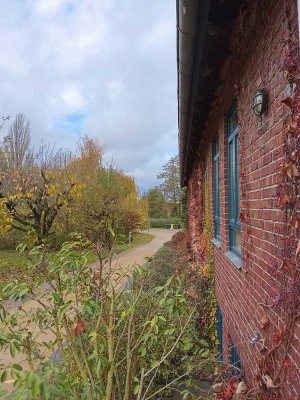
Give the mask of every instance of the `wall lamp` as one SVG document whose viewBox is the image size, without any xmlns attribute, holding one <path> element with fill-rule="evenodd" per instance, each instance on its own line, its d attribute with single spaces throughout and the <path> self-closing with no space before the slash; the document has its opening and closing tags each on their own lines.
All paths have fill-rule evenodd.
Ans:
<svg viewBox="0 0 300 400">
<path fill-rule="evenodd" d="M 258 89 L 255 93 L 252 99 L 252 107 L 254 114 L 260 118 L 261 125 L 262 123 L 262 116 L 263 114 L 266 110 L 268 106 L 268 95 L 266 90 L 264 89 Z"/>
</svg>

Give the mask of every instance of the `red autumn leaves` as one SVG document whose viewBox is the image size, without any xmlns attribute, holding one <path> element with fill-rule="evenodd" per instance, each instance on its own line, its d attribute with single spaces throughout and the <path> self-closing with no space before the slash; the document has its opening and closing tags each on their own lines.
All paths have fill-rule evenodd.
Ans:
<svg viewBox="0 0 300 400">
<path fill-rule="evenodd" d="M 299 172 L 295 161 L 291 160 L 290 162 L 281 164 L 280 167 L 280 171 L 281 175 L 286 176 L 287 176 L 291 179 L 293 179 L 299 176 Z M 299 155 L 296 156 L 299 157 Z M 296 153 L 295 151 L 294 153 Z M 297 153 L 299 153 L 298 151 Z"/>
<path fill-rule="evenodd" d="M 287 177 L 292 180 L 299 176 L 299 171 L 297 165 L 300 160 L 300 150 L 299 148 L 291 153 L 289 161 L 281 164 L 280 167 L 280 171 L 282 175 Z M 299 119 L 292 119 L 290 123 L 286 125 L 286 130 L 287 134 L 296 135 L 298 136 L 300 134 Z M 293 108 L 293 97 L 288 97 L 281 101 L 291 109 Z"/>
<path fill-rule="evenodd" d="M 284 191 L 280 191 L 278 202 L 278 206 L 282 209 L 290 208 L 292 210 L 292 214 L 290 217 L 290 224 L 296 231 L 300 226 L 300 216 L 299 211 L 298 204 L 295 198 L 297 199 L 297 194 L 291 195 L 295 191 L 288 190 Z M 298 167 L 300 160 L 300 148 L 296 144 L 296 149 L 289 154 L 287 161 L 280 165 L 280 171 L 281 175 L 285 177 L 293 183 L 300 176 L 300 172 Z M 293 97 L 288 97 L 281 101 L 284 104 L 289 107 L 292 111 L 291 121 L 286 125 L 286 132 L 290 137 L 297 136 L 297 143 L 300 137 L 300 118 L 295 116 L 297 115 L 294 109 L 294 101 Z M 290 271 L 292 268 L 292 263 L 288 260 L 284 259 L 282 264 L 282 268 L 286 271 Z M 300 254 L 300 239 L 297 244 L 296 253 L 297 258 Z"/>
<path fill-rule="evenodd" d="M 290 198 L 287 194 L 283 194 L 279 199 L 278 202 L 278 206 L 281 208 L 286 208 L 284 207 L 291 202 Z"/>
<path fill-rule="evenodd" d="M 216 395 L 216 400 L 230 400 L 232 399 L 238 385 L 238 383 L 236 380 L 232 379 L 231 379 L 224 383 L 224 390 Z"/>
<path fill-rule="evenodd" d="M 285 176 L 292 180 L 298 177 L 299 177 L 299 171 L 297 167 L 298 162 L 299 164 L 300 158 L 300 149 L 296 149 L 298 150 L 293 151 L 290 156 L 290 160 L 287 162 L 280 164 L 280 172 L 282 176 Z"/>
<path fill-rule="evenodd" d="M 270 320 L 269 318 L 265 313 L 261 319 L 261 325 L 262 329 L 266 330 L 270 325 Z"/>
<path fill-rule="evenodd" d="M 293 98 L 291 97 L 286 97 L 286 98 L 281 101 L 281 102 L 287 106 L 292 109 L 293 103 Z"/>
<path fill-rule="evenodd" d="M 74 329 L 74 332 L 75 336 L 81 336 L 82 332 L 87 331 L 88 327 L 88 323 L 89 322 L 85 321 L 78 320 Z"/>
</svg>

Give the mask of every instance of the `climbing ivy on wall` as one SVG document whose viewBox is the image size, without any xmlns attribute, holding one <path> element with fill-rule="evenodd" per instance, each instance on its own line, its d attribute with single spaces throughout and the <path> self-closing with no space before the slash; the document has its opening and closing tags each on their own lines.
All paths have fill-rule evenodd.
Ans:
<svg viewBox="0 0 300 400">
<path fill-rule="evenodd" d="M 259 304 L 264 308 L 265 312 L 260 321 L 260 325 L 251 342 L 258 353 L 257 373 L 255 377 L 256 384 L 240 397 L 247 400 L 258 400 L 283 399 L 281 389 L 283 384 L 289 385 L 299 381 L 300 377 L 298 366 L 288 357 L 295 335 L 295 329 L 299 320 L 300 312 L 300 213 L 300 195 L 299 191 L 300 161 L 300 81 L 298 39 L 289 19 L 289 10 L 287 10 L 288 27 L 288 37 L 284 41 L 286 49 L 285 58 L 282 68 L 288 81 L 291 96 L 286 97 L 282 102 L 290 111 L 284 122 L 284 161 L 280 164 L 278 172 L 282 177 L 282 181 L 277 188 L 277 206 L 283 213 L 283 224 L 279 220 L 276 229 L 276 234 L 280 251 L 279 263 L 273 259 L 268 260 L 268 273 L 272 278 L 272 284 L 264 288 L 269 294 L 268 302 Z M 246 223 L 248 219 L 246 206 L 242 213 L 242 222 Z M 242 199 L 247 206 L 247 199 L 242 196 Z M 243 190 L 243 176 L 241 180 Z"/>
<path fill-rule="evenodd" d="M 199 312 L 201 333 L 204 337 L 208 337 L 212 345 L 216 348 L 218 341 L 216 331 L 216 313 L 217 307 L 214 284 L 214 267 L 211 225 L 210 205 L 208 179 L 208 174 L 205 168 L 205 163 L 201 160 L 197 160 L 196 164 L 197 166 L 194 170 L 189 182 L 188 191 L 188 212 L 190 244 L 192 260 L 190 267 L 193 272 L 194 283 L 201 298 L 201 309 Z"/>
<path fill-rule="evenodd" d="M 211 220 L 210 205 L 209 194 L 208 179 L 206 174 L 205 185 L 205 218 L 204 233 L 207 237 L 207 261 L 206 259 L 207 264 L 209 284 L 207 303 L 207 306 L 209 310 L 210 319 L 209 330 L 210 337 L 215 346 L 218 344 L 217 334 L 216 329 L 217 320 L 216 316 L 217 310 L 217 303 L 215 294 L 214 277 L 214 268 L 213 245 L 211 239 L 212 239 Z"/>
<path fill-rule="evenodd" d="M 282 101 L 290 110 L 284 124 L 284 160 L 279 167 L 279 172 L 284 180 L 278 185 L 277 190 L 278 207 L 284 215 L 284 224 L 278 226 L 278 236 L 280 240 L 281 255 L 279 264 L 270 260 L 268 273 L 274 278 L 274 285 L 272 285 L 272 295 L 269 304 L 263 304 L 267 312 L 261 322 L 265 333 L 260 340 L 260 353 L 258 382 L 263 381 L 263 388 L 271 389 L 274 398 L 280 398 L 280 388 L 283 383 L 292 383 L 299 380 L 299 371 L 288 356 L 294 336 L 296 324 L 299 318 L 300 278 L 300 265 L 299 261 L 300 249 L 299 229 L 300 225 L 299 178 L 300 144 L 300 97 L 299 62 L 298 42 L 294 35 L 297 30 L 292 28 L 291 22 L 288 22 L 288 29 L 289 37 L 284 41 L 286 49 L 285 60 L 282 67 L 288 80 L 291 95 Z M 278 326 L 271 323 L 271 317 L 267 311 L 272 309 L 280 316 Z M 286 15 L 289 21 L 289 10 Z M 261 392 L 259 398 L 263 397 Z"/>
</svg>

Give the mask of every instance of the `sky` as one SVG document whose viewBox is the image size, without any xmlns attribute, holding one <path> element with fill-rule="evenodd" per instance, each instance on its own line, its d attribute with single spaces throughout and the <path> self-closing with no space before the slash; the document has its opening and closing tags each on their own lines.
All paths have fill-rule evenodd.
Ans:
<svg viewBox="0 0 300 400">
<path fill-rule="evenodd" d="M 20 111 L 31 121 L 32 142 L 37 146 L 43 141 L 74 150 L 79 139 L 86 134 L 97 139 L 105 148 L 104 162 L 109 164 L 112 160 L 126 173 L 133 176 L 142 192 L 159 183 L 156 176 L 169 158 L 177 153 L 176 37 L 175 0 L 0 0 L 0 35 L 1 39 L 0 62 L 0 104 L 1 116 L 9 115 L 13 118 Z M 0 137 L 5 135 L 5 129 L 0 132 Z"/>
</svg>

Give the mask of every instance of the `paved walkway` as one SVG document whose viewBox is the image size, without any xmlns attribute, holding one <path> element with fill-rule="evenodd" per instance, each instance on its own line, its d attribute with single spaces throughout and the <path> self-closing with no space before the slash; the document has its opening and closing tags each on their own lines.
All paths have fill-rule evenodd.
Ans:
<svg viewBox="0 0 300 400">
<path fill-rule="evenodd" d="M 153 235 L 154 239 L 149 243 L 139 245 L 131 249 L 121 253 L 113 260 L 114 272 L 118 271 L 123 276 L 130 274 L 135 265 L 143 265 L 145 262 L 145 258 L 153 256 L 165 242 L 169 241 L 176 232 L 176 230 L 154 229 L 150 229 L 149 233 Z M 20 363 L 26 368 L 23 354 L 18 354 L 13 360 L 8 351 L 4 353 L 0 353 L 0 364 L 7 365 L 15 363 Z M 34 300 L 30 300 L 22 304 L 23 309 L 30 313 L 41 306 Z M 3 302 L 7 308 L 11 310 L 20 305 L 20 302 L 15 302 L 9 301 L 7 302 Z M 9 391 L 12 387 L 13 380 L 8 379 L 5 383 L 4 387 Z M 42 340 L 45 341 L 54 339 L 50 333 L 50 332 L 43 335 Z"/>
</svg>

